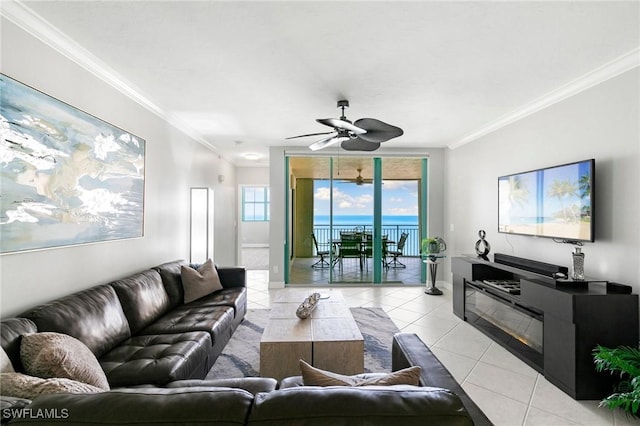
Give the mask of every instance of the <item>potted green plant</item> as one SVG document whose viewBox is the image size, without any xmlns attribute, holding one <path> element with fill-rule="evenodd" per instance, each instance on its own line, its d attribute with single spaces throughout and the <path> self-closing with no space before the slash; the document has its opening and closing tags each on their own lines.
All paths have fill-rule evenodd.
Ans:
<svg viewBox="0 0 640 426">
<path fill-rule="evenodd" d="M 443 240 L 439 237 L 429 237 L 423 239 L 421 244 L 422 254 L 428 255 L 431 254 L 438 254 L 446 249 L 446 245 Z"/>
<path fill-rule="evenodd" d="M 640 349 L 636 347 L 622 346 L 615 348 L 609 348 L 598 345 L 593 352 L 594 360 L 597 371 L 607 371 L 614 375 L 620 375 L 620 381 L 613 393 L 601 401 L 599 405 L 611 409 L 620 408 L 637 418 L 640 405 Z"/>
</svg>

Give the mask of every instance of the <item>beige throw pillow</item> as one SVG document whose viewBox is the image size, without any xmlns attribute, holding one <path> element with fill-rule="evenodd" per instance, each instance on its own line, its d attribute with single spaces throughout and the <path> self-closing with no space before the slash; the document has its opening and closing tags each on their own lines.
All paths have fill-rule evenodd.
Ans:
<svg viewBox="0 0 640 426">
<path fill-rule="evenodd" d="M 42 332 L 23 335 L 21 341 L 20 353 L 25 372 L 30 375 L 45 378 L 65 378 L 86 383 L 104 390 L 109 390 L 109 384 L 105 374 L 95 356 L 87 346 L 77 339 L 68 335 L 51 332 Z"/>
<path fill-rule="evenodd" d="M 303 380 L 304 386 L 363 386 L 378 385 L 382 386 L 395 385 L 411 385 L 418 386 L 420 376 L 421 368 L 418 366 L 411 367 L 393 372 L 381 377 L 371 378 L 367 379 L 355 376 L 348 376 L 320 369 L 312 366 L 301 359 L 299 362 Z"/>
<path fill-rule="evenodd" d="M 211 259 L 209 259 L 196 270 L 190 267 L 184 266 L 181 267 L 181 275 L 184 292 L 184 303 L 188 303 L 198 299 L 223 288 L 216 269 Z"/>
<path fill-rule="evenodd" d="M 59 393 L 96 393 L 104 391 L 97 387 L 84 383 L 65 378 L 53 378 L 45 379 L 18 373 L 2 373 L 0 376 L 0 388 L 3 396 L 9 396 L 18 398 L 33 399 L 41 395 Z"/>
<path fill-rule="evenodd" d="M 0 373 L 11 373 L 15 371 L 12 364 L 10 359 L 2 347 L 0 347 Z"/>
</svg>

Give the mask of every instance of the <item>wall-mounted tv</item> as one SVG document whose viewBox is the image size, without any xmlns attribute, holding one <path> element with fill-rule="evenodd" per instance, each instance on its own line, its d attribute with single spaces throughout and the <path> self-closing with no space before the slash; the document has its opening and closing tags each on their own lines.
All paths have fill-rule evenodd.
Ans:
<svg viewBox="0 0 640 426">
<path fill-rule="evenodd" d="M 595 159 L 587 160 L 504 176 L 498 178 L 498 232 L 552 238 L 570 242 L 577 241 L 594 241 L 594 201 L 595 179 Z"/>
</svg>

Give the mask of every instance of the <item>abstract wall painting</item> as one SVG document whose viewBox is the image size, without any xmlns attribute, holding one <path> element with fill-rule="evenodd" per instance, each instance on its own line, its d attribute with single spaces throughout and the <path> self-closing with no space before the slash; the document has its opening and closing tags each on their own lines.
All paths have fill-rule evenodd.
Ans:
<svg viewBox="0 0 640 426">
<path fill-rule="evenodd" d="M 0 73 L 0 254 L 122 239 L 142 237 L 144 229 L 144 193 L 145 141 L 136 136 Z"/>
</svg>

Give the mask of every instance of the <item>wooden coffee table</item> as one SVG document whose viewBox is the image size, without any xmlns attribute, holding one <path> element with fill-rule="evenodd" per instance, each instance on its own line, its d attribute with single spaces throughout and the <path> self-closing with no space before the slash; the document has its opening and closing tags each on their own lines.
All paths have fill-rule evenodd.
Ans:
<svg viewBox="0 0 640 426">
<path fill-rule="evenodd" d="M 319 368 L 343 374 L 358 374 L 364 372 L 364 339 L 340 291 L 328 289 L 320 290 L 309 289 L 297 290 L 281 290 L 271 305 L 270 317 L 262 335 L 260 346 L 260 376 L 271 377 L 280 380 L 286 377 L 300 375 L 299 360 L 303 359 L 310 364 Z M 320 300 L 311 317 L 303 320 L 296 317 L 296 310 L 303 300 L 315 291 L 329 298 Z"/>
</svg>

